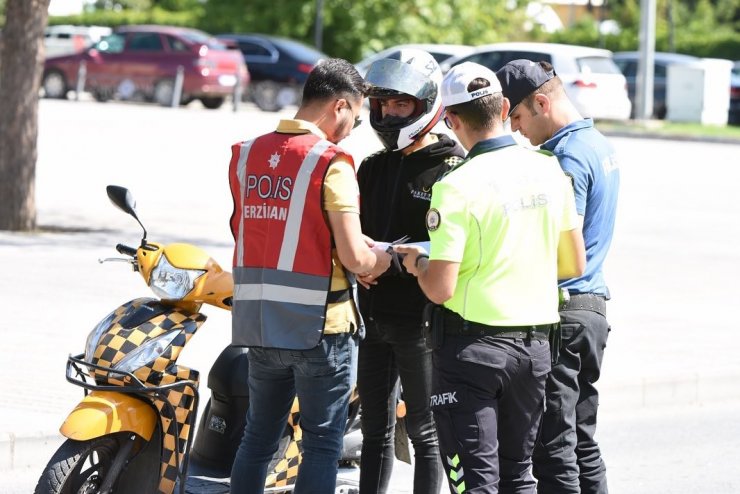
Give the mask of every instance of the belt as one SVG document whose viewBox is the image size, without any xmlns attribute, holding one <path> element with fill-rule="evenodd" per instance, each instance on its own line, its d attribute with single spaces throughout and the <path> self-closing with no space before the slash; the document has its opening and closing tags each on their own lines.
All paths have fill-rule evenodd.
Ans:
<svg viewBox="0 0 740 494">
<path fill-rule="evenodd" d="M 502 338 L 519 339 L 535 339 L 547 342 L 550 332 L 556 324 L 533 325 L 523 326 L 491 326 L 480 323 L 465 320 L 455 312 L 444 309 L 444 331 L 446 335 L 469 336 L 493 336 Z"/>
<path fill-rule="evenodd" d="M 606 300 L 605 296 L 589 293 L 583 294 L 571 294 L 569 300 L 563 303 L 560 308 L 561 311 L 586 310 L 594 312 L 606 317 Z"/>
</svg>

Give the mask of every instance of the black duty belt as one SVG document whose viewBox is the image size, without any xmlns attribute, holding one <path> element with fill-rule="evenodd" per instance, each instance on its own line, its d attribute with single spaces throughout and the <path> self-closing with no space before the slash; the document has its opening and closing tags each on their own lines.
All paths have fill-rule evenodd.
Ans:
<svg viewBox="0 0 740 494">
<path fill-rule="evenodd" d="M 586 310 L 594 312 L 606 317 L 606 298 L 601 295 L 587 293 L 585 294 L 570 294 L 569 300 L 563 303 L 560 308 L 561 311 Z"/>
<path fill-rule="evenodd" d="M 521 339 L 535 339 L 547 342 L 550 332 L 556 324 L 533 325 L 527 326 L 491 326 L 475 322 L 465 320 L 456 313 L 445 309 L 444 314 L 444 331 L 446 335 L 469 336 L 493 336 L 502 338 Z"/>
</svg>

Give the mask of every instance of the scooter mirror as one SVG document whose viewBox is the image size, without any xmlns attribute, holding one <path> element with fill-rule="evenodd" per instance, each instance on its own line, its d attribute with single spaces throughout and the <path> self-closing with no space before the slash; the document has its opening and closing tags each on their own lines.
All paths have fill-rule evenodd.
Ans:
<svg viewBox="0 0 740 494">
<path fill-rule="evenodd" d="M 147 235 L 146 230 L 138 217 L 135 209 L 136 207 L 136 203 L 130 191 L 124 187 L 113 185 L 108 185 L 106 188 L 107 195 L 113 204 L 124 212 L 135 218 L 142 228 L 144 232 L 142 240 L 142 245 L 145 245 Z"/>
<path fill-rule="evenodd" d="M 106 191 L 109 198 L 114 205 L 126 213 L 136 218 L 137 217 L 135 209 L 136 205 L 135 201 L 129 190 L 123 187 L 114 185 L 110 185 L 106 187 Z"/>
</svg>

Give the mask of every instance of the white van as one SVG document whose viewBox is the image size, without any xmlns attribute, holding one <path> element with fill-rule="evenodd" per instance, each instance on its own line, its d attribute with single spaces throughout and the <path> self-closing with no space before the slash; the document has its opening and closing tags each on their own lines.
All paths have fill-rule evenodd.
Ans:
<svg viewBox="0 0 740 494">
<path fill-rule="evenodd" d="M 45 57 L 51 57 L 70 54 L 84 50 L 96 43 L 103 37 L 111 34 L 112 30 L 108 27 L 94 26 L 55 25 L 47 27 L 45 31 L 44 43 L 45 47 Z"/>
</svg>

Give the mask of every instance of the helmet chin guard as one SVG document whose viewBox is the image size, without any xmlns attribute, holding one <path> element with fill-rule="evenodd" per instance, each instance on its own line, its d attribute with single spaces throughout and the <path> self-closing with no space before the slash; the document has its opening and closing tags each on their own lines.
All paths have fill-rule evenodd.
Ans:
<svg viewBox="0 0 740 494">
<path fill-rule="evenodd" d="M 379 60 L 370 65 L 365 79 L 372 86 L 368 93 L 370 100 L 370 123 L 384 146 L 390 150 L 398 150 L 406 148 L 422 137 L 432 129 L 440 119 L 442 112 L 439 88 L 442 78 L 442 74 L 438 64 L 430 54 L 422 50 L 414 49 L 404 49 L 388 58 Z M 415 103 L 415 109 L 408 117 L 382 116 L 380 99 L 396 99 L 398 98 L 413 98 Z"/>
</svg>

